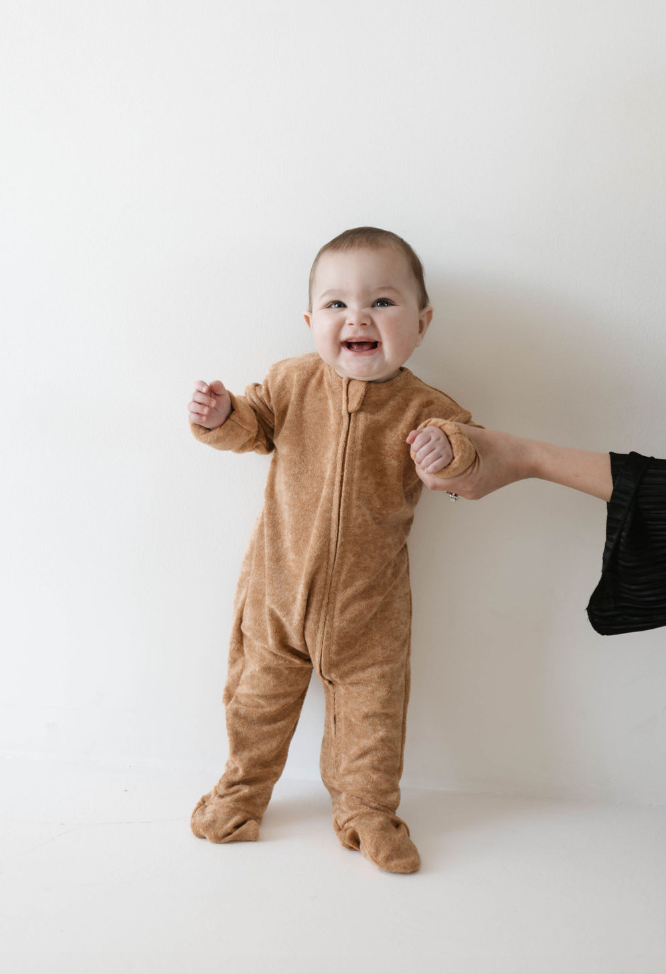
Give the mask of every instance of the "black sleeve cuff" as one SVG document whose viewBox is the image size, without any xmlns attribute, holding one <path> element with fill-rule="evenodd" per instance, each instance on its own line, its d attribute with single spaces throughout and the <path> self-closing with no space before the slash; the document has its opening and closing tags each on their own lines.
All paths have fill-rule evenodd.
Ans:
<svg viewBox="0 0 666 974">
<path fill-rule="evenodd" d="M 587 609 L 588 618 L 595 631 L 604 635 L 646 630 L 666 625 L 666 461 L 632 452 L 628 454 L 610 453 L 613 491 L 607 507 L 606 539 L 602 562 L 602 576 L 590 599 Z"/>
</svg>

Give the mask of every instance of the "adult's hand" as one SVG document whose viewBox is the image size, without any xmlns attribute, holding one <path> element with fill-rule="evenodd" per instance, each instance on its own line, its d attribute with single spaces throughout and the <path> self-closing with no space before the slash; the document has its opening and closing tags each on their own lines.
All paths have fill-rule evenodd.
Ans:
<svg viewBox="0 0 666 974">
<path fill-rule="evenodd" d="M 515 436 L 504 432 L 482 429 L 464 424 L 459 424 L 476 448 L 477 455 L 471 466 L 461 475 L 446 480 L 431 476 L 417 466 L 417 473 L 429 489 L 449 491 L 469 500 L 477 500 L 498 489 L 521 479 L 538 478 L 576 489 L 608 501 L 613 489 L 609 453 L 599 453 L 570 448 Z"/>
</svg>

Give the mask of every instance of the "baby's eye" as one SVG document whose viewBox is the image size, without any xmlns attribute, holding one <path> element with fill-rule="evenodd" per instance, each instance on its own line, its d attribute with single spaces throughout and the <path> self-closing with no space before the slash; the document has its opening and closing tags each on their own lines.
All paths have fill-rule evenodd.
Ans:
<svg viewBox="0 0 666 974">
<path fill-rule="evenodd" d="M 345 306 L 343 302 L 337 299 L 330 302 L 326 307 L 331 308 L 337 305 Z M 390 299 L 384 298 L 375 299 L 375 304 L 379 302 L 383 302 L 390 305 L 394 303 Z"/>
</svg>

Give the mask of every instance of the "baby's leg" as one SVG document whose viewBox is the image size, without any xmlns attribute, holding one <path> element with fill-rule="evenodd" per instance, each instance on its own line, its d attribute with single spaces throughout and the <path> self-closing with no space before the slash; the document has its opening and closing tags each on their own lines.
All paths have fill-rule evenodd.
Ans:
<svg viewBox="0 0 666 974">
<path fill-rule="evenodd" d="M 333 825 L 340 842 L 347 848 L 360 850 L 364 856 L 380 868 L 393 872 L 410 873 L 420 868 L 420 858 L 406 824 L 396 813 L 400 800 L 399 783 L 403 767 L 407 707 L 410 689 L 409 644 L 409 639 L 398 652 L 391 651 L 392 660 L 380 671 L 374 665 L 367 680 L 362 671 L 361 656 L 357 657 L 356 670 L 348 679 L 333 679 L 330 672 L 324 682 L 327 714 L 320 763 L 322 778 L 333 800 Z"/>
<path fill-rule="evenodd" d="M 268 649 L 238 629 L 232 639 L 228 676 L 224 694 L 229 751 L 225 772 L 213 789 L 199 800 L 192 814 L 191 827 L 194 835 L 218 843 L 257 840 L 259 833 L 259 826 L 275 785 L 283 770 L 291 740 L 299 718 L 312 670 L 311 662 L 283 647 Z"/>
</svg>

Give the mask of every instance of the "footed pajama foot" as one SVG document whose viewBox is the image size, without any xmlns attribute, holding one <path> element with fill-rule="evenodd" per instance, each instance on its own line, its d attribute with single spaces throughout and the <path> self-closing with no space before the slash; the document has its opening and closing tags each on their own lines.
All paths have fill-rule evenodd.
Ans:
<svg viewBox="0 0 666 974">
<path fill-rule="evenodd" d="M 410 873 L 418 870 L 421 863 L 418 851 L 409 836 L 409 830 L 406 824 L 378 811 L 370 809 L 360 814 L 338 831 L 338 838 L 344 847 L 357 850 L 369 861 L 383 870 L 398 873 Z"/>
<path fill-rule="evenodd" d="M 222 798 L 211 791 L 199 800 L 193 811 L 190 822 L 192 831 L 198 838 L 205 838 L 214 843 L 225 843 L 239 841 L 256 841 L 259 837 L 259 826 L 257 821 L 242 810 L 231 804 L 228 799 Z"/>
</svg>

